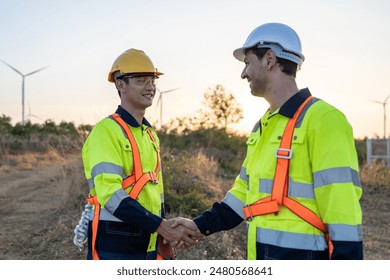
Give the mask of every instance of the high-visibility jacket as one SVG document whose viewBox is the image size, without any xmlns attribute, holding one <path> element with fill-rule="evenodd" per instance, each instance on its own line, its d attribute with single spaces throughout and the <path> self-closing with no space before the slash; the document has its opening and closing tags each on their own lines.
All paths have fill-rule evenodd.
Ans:
<svg viewBox="0 0 390 280">
<path fill-rule="evenodd" d="M 128 195 L 132 188 L 122 189 L 122 181 L 132 174 L 133 168 L 133 161 L 131 144 L 124 131 L 110 116 L 99 122 L 94 128 L 84 144 L 82 151 L 85 175 L 88 183 L 91 196 L 95 196 L 101 206 L 99 220 L 123 223 L 127 223 L 142 230 L 142 234 L 148 236 L 150 242 L 144 252 L 151 252 L 156 250 L 157 235 L 156 230 L 162 221 L 164 196 L 161 168 L 157 169 L 157 183 L 147 182 L 135 200 Z M 143 173 L 154 172 L 159 161 L 159 139 L 149 123 L 144 119 L 141 125 L 126 111 L 120 105 L 117 112 L 128 125 L 138 146 Z M 149 132 L 153 137 L 155 141 L 150 138 Z M 132 238 L 130 233 L 128 238 Z"/>
<path fill-rule="evenodd" d="M 362 194 L 358 172 L 358 161 L 351 127 L 345 117 L 340 111 L 318 98 L 312 98 L 304 108 L 297 122 L 293 133 L 289 171 L 288 197 L 298 202 L 309 209 L 319 217 L 326 226 L 334 246 L 333 257 L 351 259 L 362 257 L 362 234 L 361 229 L 362 213 L 359 201 Z M 217 216 L 226 218 L 232 209 L 242 219 L 246 219 L 243 208 L 271 195 L 273 186 L 277 160 L 275 154 L 279 146 L 287 123 L 307 97 L 311 95 L 308 89 L 304 89 L 295 95 L 273 114 L 268 111 L 254 128 L 247 141 L 247 154 L 233 187 L 226 195 L 221 205 L 215 204 L 213 210 L 194 220 L 201 230 L 209 233 L 235 226 L 230 222 L 221 222 Z M 328 245 L 323 232 L 298 216 L 281 204 L 277 213 L 256 216 L 247 221 L 248 227 L 248 259 L 256 259 L 257 244 L 276 246 L 280 248 L 314 251 L 326 251 Z M 213 219 L 213 225 L 207 222 Z M 355 249 L 344 249 L 349 246 Z M 219 224 L 220 230 L 215 226 Z"/>
</svg>

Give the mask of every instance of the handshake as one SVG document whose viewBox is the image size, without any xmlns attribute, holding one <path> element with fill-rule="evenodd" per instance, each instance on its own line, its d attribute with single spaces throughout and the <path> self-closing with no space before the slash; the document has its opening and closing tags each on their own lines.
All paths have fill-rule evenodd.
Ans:
<svg viewBox="0 0 390 280">
<path fill-rule="evenodd" d="M 194 245 L 199 241 L 205 239 L 205 237 L 199 230 L 196 224 L 191 220 L 186 218 L 179 217 L 166 220 L 164 219 L 156 230 L 158 234 L 164 238 L 163 243 L 167 244 L 178 249 L 188 248 Z"/>
</svg>

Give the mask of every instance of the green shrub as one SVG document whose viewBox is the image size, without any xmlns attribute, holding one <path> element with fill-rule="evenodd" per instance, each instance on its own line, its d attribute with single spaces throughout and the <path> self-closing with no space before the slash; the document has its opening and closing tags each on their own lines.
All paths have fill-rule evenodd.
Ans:
<svg viewBox="0 0 390 280">
<path fill-rule="evenodd" d="M 25 149 L 22 148 L 24 147 L 23 143 L 19 140 L 16 140 L 10 143 L 9 144 L 9 149 L 11 153 L 16 153 L 21 151 Z"/>
<path fill-rule="evenodd" d="M 355 145 L 358 157 L 359 166 L 361 166 L 367 162 L 367 152 L 366 143 L 366 139 L 356 139 L 355 141 Z"/>
<path fill-rule="evenodd" d="M 5 116 L 3 113 L 1 117 L 0 115 L 0 132 L 3 133 L 10 133 L 12 130 L 11 117 Z"/>
</svg>

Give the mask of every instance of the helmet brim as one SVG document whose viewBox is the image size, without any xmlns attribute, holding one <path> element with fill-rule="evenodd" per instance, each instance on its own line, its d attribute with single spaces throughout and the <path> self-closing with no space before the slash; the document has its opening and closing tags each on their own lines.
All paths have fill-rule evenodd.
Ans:
<svg viewBox="0 0 390 280">
<path fill-rule="evenodd" d="M 233 56 L 238 60 L 242 62 L 244 61 L 245 57 L 245 49 L 247 48 L 242 47 L 240 48 L 239 48 L 233 51 Z"/>
<path fill-rule="evenodd" d="M 303 54 L 299 54 L 291 52 L 288 50 L 284 49 L 279 45 L 276 43 L 264 43 L 263 45 L 259 45 L 258 48 L 268 48 L 272 49 L 275 53 L 277 57 L 289 60 L 301 66 L 303 62 L 305 58 L 304 58 Z M 243 62 L 245 58 L 245 50 L 254 47 L 252 46 L 244 46 L 242 47 L 237 49 L 233 51 L 233 56 L 238 60 Z"/>
<path fill-rule="evenodd" d="M 140 72 L 124 73 L 127 74 L 148 74 L 158 76 L 164 75 L 164 73 L 157 71 L 157 70 L 156 68 L 156 72 Z M 115 81 L 114 77 L 114 73 L 109 73 L 108 77 L 108 81 L 112 83 L 116 82 Z"/>
</svg>

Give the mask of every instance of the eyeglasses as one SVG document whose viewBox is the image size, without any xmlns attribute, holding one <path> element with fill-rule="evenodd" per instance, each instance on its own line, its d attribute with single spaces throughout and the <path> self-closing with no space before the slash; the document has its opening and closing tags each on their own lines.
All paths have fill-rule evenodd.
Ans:
<svg viewBox="0 0 390 280">
<path fill-rule="evenodd" d="M 128 78 L 133 79 L 131 80 L 135 82 L 134 83 L 140 86 L 145 86 L 150 83 L 151 85 L 155 86 L 157 85 L 158 77 L 159 76 L 147 75 L 130 74 L 126 74 L 119 77 L 117 78 L 119 79 Z"/>
</svg>

